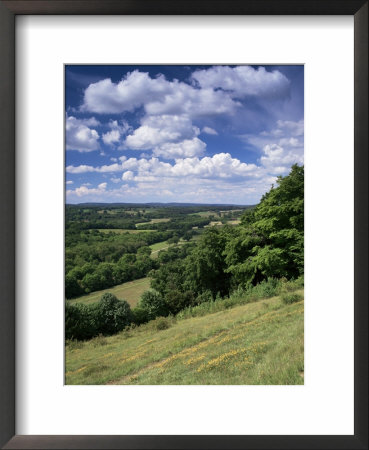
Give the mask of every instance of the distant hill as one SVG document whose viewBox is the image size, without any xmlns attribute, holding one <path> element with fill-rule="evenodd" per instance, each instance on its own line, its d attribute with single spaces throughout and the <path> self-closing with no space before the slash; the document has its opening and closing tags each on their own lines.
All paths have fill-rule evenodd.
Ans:
<svg viewBox="0 0 369 450">
<path fill-rule="evenodd" d="M 165 203 L 156 202 L 142 203 L 90 203 L 66 204 L 66 206 L 83 207 L 107 207 L 105 208 L 114 207 L 140 207 L 144 206 L 151 207 L 171 207 L 175 206 L 182 207 L 194 207 L 192 206 L 201 207 L 237 207 L 248 208 L 256 205 L 249 205 L 227 204 L 220 204 L 192 203 L 181 203 L 177 202 Z"/>
</svg>

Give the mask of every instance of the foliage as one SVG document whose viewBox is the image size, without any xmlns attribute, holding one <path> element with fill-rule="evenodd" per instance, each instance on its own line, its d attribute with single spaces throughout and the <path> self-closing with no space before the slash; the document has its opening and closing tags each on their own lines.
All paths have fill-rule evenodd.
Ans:
<svg viewBox="0 0 369 450">
<path fill-rule="evenodd" d="M 154 322 L 155 329 L 159 331 L 162 330 L 168 329 L 171 325 L 170 321 L 165 317 L 158 317 Z"/>
<path fill-rule="evenodd" d="M 89 306 L 81 304 L 75 305 L 69 305 L 66 302 L 65 313 L 65 338 L 68 340 L 76 339 L 77 340 L 86 340 L 98 335 L 99 333 L 98 315 L 96 310 L 96 306 Z"/>
<path fill-rule="evenodd" d="M 303 274 L 304 248 L 304 168 L 294 164 L 289 175 L 285 177 L 278 177 L 278 187 L 272 189 L 263 196 L 261 202 L 251 211 L 247 211 L 242 218 L 241 225 L 238 235 L 235 239 L 228 241 L 225 253 L 227 265 L 227 272 L 233 274 L 233 283 L 243 285 L 256 284 L 264 279 L 271 277 L 280 278 L 295 278 Z"/>
<path fill-rule="evenodd" d="M 139 325 L 143 324 L 149 321 L 150 320 L 149 316 L 148 311 L 147 309 L 139 306 L 136 306 L 136 307 L 132 309 L 132 320 L 134 324 Z"/>
<path fill-rule="evenodd" d="M 91 305 L 78 304 L 69 305 L 67 301 L 65 308 L 65 336 L 68 341 L 73 339 L 82 340 L 90 339 L 99 335 L 109 335 L 114 334 L 122 330 L 130 324 L 133 318 L 129 305 L 126 301 L 120 301 L 113 294 L 107 293 L 101 297 L 99 303 Z"/>
<path fill-rule="evenodd" d="M 122 330 L 132 322 L 132 315 L 129 304 L 124 300 L 118 300 L 112 293 L 105 293 L 101 298 L 96 308 L 99 319 L 99 333 L 106 335 L 110 335 Z"/>
<path fill-rule="evenodd" d="M 284 304 L 290 304 L 298 302 L 302 300 L 303 298 L 303 296 L 301 294 L 297 293 L 291 293 L 287 294 L 283 294 L 282 297 L 281 297 Z"/>
<path fill-rule="evenodd" d="M 160 293 L 152 289 L 143 293 L 138 305 L 140 308 L 146 311 L 147 317 L 150 320 L 154 319 L 159 316 L 168 316 L 169 312 L 167 305 L 164 299 Z"/>
<path fill-rule="evenodd" d="M 101 263 L 91 262 L 85 263 L 80 267 L 71 269 L 67 274 L 65 280 L 65 294 L 67 299 L 99 290 L 105 289 L 119 284 L 145 277 L 151 269 L 159 267 L 157 262 L 150 257 L 151 251 L 150 247 L 144 245 L 137 250 L 137 253 L 126 253 L 118 259 L 116 263 L 100 262 Z"/>
</svg>

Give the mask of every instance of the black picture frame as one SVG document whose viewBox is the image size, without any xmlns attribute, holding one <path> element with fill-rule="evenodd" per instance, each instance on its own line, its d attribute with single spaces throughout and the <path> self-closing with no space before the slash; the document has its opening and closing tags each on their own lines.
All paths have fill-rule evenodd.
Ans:
<svg viewBox="0 0 369 450">
<path fill-rule="evenodd" d="M 368 228 L 368 19 L 368 1 L 362 0 L 154 0 L 16 0 L 0 1 L 0 202 L 2 209 L 0 216 L 0 435 L 0 445 L 8 449 L 211 449 L 368 449 Z M 354 58 L 355 62 L 354 75 L 355 86 L 354 93 L 355 108 L 354 155 L 355 174 L 354 225 L 355 238 L 354 275 L 355 337 L 354 362 L 354 435 L 344 436 L 299 436 L 141 436 L 19 436 L 15 435 L 15 368 L 15 293 L 16 289 L 15 268 L 15 225 L 15 162 L 15 16 L 22 14 L 125 14 L 166 15 L 170 14 L 243 15 L 354 15 Z"/>
</svg>

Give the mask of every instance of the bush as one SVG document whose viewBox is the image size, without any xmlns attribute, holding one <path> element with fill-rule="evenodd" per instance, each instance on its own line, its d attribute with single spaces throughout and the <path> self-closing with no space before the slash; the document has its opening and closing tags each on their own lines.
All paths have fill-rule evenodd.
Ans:
<svg viewBox="0 0 369 450">
<path fill-rule="evenodd" d="M 296 293 L 293 293 L 289 294 L 283 294 L 281 297 L 282 300 L 284 304 L 291 304 L 300 301 L 304 298 L 302 294 Z"/>
<path fill-rule="evenodd" d="M 261 298 L 267 298 L 272 297 L 279 294 L 281 290 L 282 286 L 281 281 L 275 278 L 269 278 L 268 280 L 264 280 L 255 286 L 251 287 L 247 290 L 247 294 L 254 298 L 260 299 Z"/>
<path fill-rule="evenodd" d="M 70 305 L 67 303 L 65 309 L 65 338 L 68 340 L 85 340 L 90 339 L 99 335 L 110 335 L 119 332 L 129 325 L 132 321 L 132 313 L 129 304 L 125 301 L 118 300 L 115 296 L 110 293 L 106 293 L 101 298 L 98 304 L 88 305 L 80 304 Z"/>
<path fill-rule="evenodd" d="M 78 283 L 77 278 L 72 274 L 67 274 L 65 278 L 65 295 L 67 299 L 69 299 L 77 296 L 83 293 L 83 289 L 81 287 Z"/>
<path fill-rule="evenodd" d="M 164 299 L 159 292 L 154 290 L 150 290 L 143 293 L 138 306 L 142 309 L 146 310 L 148 321 L 160 316 L 167 316 L 169 313 L 168 307 Z"/>
<path fill-rule="evenodd" d="M 154 322 L 154 326 L 157 331 L 168 329 L 170 326 L 171 325 L 169 319 L 165 317 L 158 317 Z"/>
<path fill-rule="evenodd" d="M 213 301 L 213 296 L 210 290 L 207 290 L 198 295 L 195 301 L 196 304 L 199 305 L 203 303 Z"/>
<path fill-rule="evenodd" d="M 147 309 L 145 309 L 139 306 L 136 306 L 138 307 L 132 309 L 132 319 L 134 323 L 134 324 L 139 325 L 143 324 L 149 321 L 149 318 Z"/>
<path fill-rule="evenodd" d="M 68 341 L 73 339 L 82 340 L 90 339 L 98 334 L 98 323 L 96 311 L 96 307 L 93 305 L 89 306 L 81 304 L 70 305 L 67 302 L 65 310 L 65 337 Z"/>
<path fill-rule="evenodd" d="M 121 331 L 132 322 L 132 313 L 129 304 L 124 300 L 118 300 L 117 297 L 110 293 L 104 293 L 97 306 L 97 312 L 99 320 L 99 333 L 106 335 L 110 335 Z"/>
<path fill-rule="evenodd" d="M 183 309 L 190 306 L 193 306 L 195 303 L 194 295 L 192 291 L 181 292 L 178 290 L 174 289 L 170 291 L 165 295 L 165 303 L 167 304 L 168 312 L 172 314 L 176 314 Z"/>
</svg>

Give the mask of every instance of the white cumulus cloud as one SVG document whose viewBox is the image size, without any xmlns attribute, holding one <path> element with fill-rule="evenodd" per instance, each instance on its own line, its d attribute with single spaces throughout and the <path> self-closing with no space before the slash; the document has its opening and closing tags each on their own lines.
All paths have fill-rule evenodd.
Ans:
<svg viewBox="0 0 369 450">
<path fill-rule="evenodd" d="M 266 168 L 269 174 L 287 174 L 292 164 L 304 164 L 304 121 L 284 121 L 278 120 L 275 128 L 268 131 L 264 131 L 257 135 L 250 136 L 246 135 L 241 136 L 241 139 L 259 149 L 261 155 L 259 160 L 261 165 Z"/>
<path fill-rule="evenodd" d="M 120 134 L 119 130 L 115 129 L 103 134 L 102 138 L 105 144 L 110 145 L 119 142 L 120 138 Z"/>
<path fill-rule="evenodd" d="M 202 133 L 208 134 L 211 135 L 218 135 L 217 131 L 210 127 L 206 126 L 202 129 Z"/>
<path fill-rule="evenodd" d="M 157 116 L 146 116 L 141 121 L 141 126 L 135 130 L 132 134 L 127 136 L 125 142 L 126 148 L 137 150 L 147 150 L 159 145 L 169 142 L 178 142 L 185 139 L 191 139 L 199 134 L 200 131 L 197 127 L 193 126 L 191 119 L 186 115 L 179 116 L 177 115 L 161 115 Z"/>
<path fill-rule="evenodd" d="M 94 129 L 89 127 L 99 125 L 95 118 L 87 119 L 78 119 L 74 116 L 70 116 L 66 118 L 66 150 L 75 150 L 81 152 L 90 152 L 99 149 L 99 136 L 98 132 Z"/>
<path fill-rule="evenodd" d="M 68 190 L 67 192 L 67 196 L 75 195 L 78 197 L 82 197 L 92 195 L 103 195 L 106 191 L 107 183 L 105 182 L 98 185 L 97 188 L 89 188 L 83 185 L 79 187 L 74 190 Z"/>
<path fill-rule="evenodd" d="M 127 180 L 141 181 L 150 178 L 160 177 L 181 178 L 186 177 L 230 179 L 233 177 L 259 177 L 258 168 L 255 164 L 247 164 L 242 162 L 238 159 L 233 157 L 228 153 L 219 153 L 209 157 L 192 157 L 176 159 L 173 164 L 161 161 L 156 156 L 149 159 L 144 158 L 138 159 L 121 157 L 121 164 L 114 164 L 106 166 L 95 167 L 86 165 L 78 166 L 68 166 L 66 170 L 70 173 L 76 174 L 81 173 L 92 172 L 103 173 L 122 172 L 122 179 Z"/>
<path fill-rule="evenodd" d="M 223 66 L 214 66 L 208 69 L 195 71 L 192 75 L 192 79 L 196 81 L 202 88 L 210 88 L 215 89 L 220 88 L 230 93 L 233 98 L 242 98 L 248 96 L 256 96 L 266 98 L 279 98 L 287 96 L 289 92 L 290 81 L 278 70 L 268 71 L 263 67 L 254 68 L 250 66 L 239 66 L 235 67 Z"/>
<path fill-rule="evenodd" d="M 206 148 L 206 144 L 198 138 L 196 136 L 195 138 L 186 140 L 176 143 L 166 143 L 154 148 L 153 155 L 167 159 L 189 158 L 197 156 L 202 156 Z"/>
<path fill-rule="evenodd" d="M 217 91 L 211 88 L 198 89 L 186 83 L 177 80 L 169 81 L 162 75 L 152 79 L 147 73 L 136 70 L 129 73 L 119 82 L 115 83 L 110 79 L 105 79 L 89 85 L 84 92 L 84 101 L 80 110 L 103 114 L 110 113 L 115 114 L 132 111 L 143 106 L 147 114 L 151 115 L 174 114 L 191 114 L 192 117 L 204 115 L 210 115 L 234 112 L 238 105 L 229 95 L 221 91 Z"/>
</svg>

